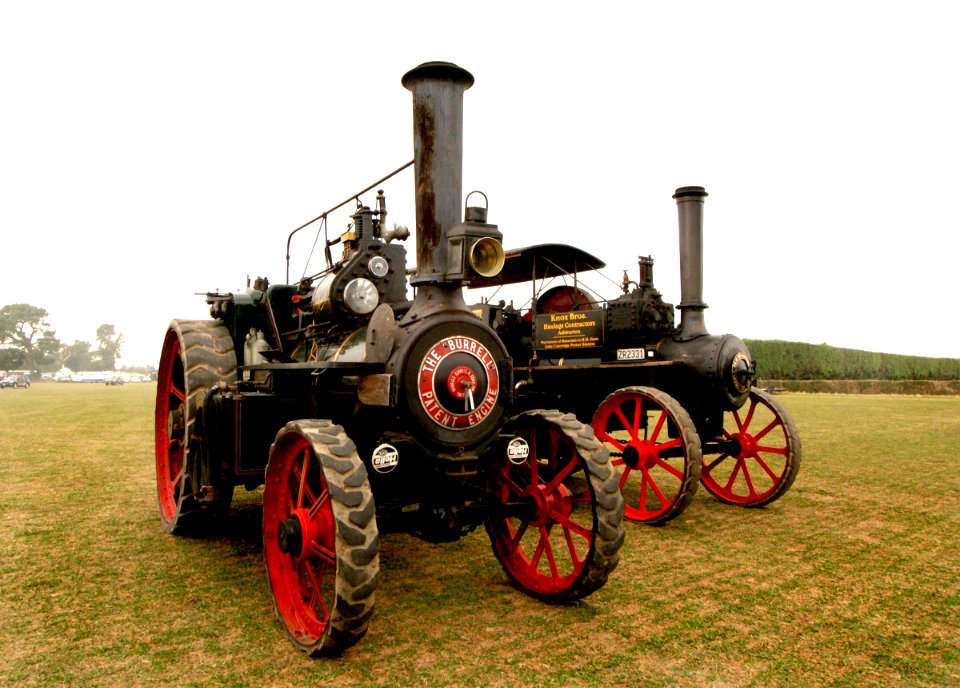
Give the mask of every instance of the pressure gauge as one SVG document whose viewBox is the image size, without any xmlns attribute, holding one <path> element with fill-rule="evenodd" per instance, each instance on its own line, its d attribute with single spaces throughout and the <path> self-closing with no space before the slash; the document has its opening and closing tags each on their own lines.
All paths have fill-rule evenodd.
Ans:
<svg viewBox="0 0 960 688">
<path fill-rule="evenodd" d="M 350 281 L 346 286 L 343 293 L 344 302 L 349 309 L 354 313 L 358 315 L 365 315 L 371 313 L 377 306 L 379 302 L 379 295 L 376 286 L 369 280 L 365 278 L 357 278 Z"/>
<path fill-rule="evenodd" d="M 383 256 L 374 256 L 369 261 L 367 267 L 370 274 L 377 278 L 382 278 L 389 272 L 389 263 Z"/>
</svg>

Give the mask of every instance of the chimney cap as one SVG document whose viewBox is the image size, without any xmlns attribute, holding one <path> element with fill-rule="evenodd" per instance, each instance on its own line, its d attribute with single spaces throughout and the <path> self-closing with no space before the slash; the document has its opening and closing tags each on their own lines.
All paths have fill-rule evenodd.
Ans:
<svg viewBox="0 0 960 688">
<path fill-rule="evenodd" d="M 433 61 L 424 63 L 407 72 L 402 78 L 401 82 L 404 87 L 410 89 L 415 81 L 423 79 L 437 79 L 448 80 L 463 83 L 465 89 L 470 88 L 474 83 L 474 77 L 466 70 L 453 63 L 440 61 Z"/>
<path fill-rule="evenodd" d="M 687 197 L 706 197 L 708 195 L 704 188 L 699 186 L 687 186 L 676 189 L 673 199 L 677 199 Z"/>
</svg>

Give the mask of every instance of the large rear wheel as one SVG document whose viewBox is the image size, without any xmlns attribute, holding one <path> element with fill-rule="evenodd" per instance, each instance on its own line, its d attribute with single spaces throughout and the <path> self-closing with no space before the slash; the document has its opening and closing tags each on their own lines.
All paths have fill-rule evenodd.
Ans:
<svg viewBox="0 0 960 688">
<path fill-rule="evenodd" d="M 611 394 L 598 407 L 591 424 L 598 439 L 609 447 L 612 464 L 619 470 L 619 485 L 625 501 L 625 518 L 653 525 L 665 523 L 682 512 L 691 501 L 699 483 L 702 457 L 700 443 L 694 423 L 680 404 L 665 392 L 650 387 L 625 387 Z"/>
<path fill-rule="evenodd" d="M 265 562 L 276 613 L 289 639 L 301 650 L 311 656 L 340 652 L 356 643 L 365 634 L 374 606 L 374 592 L 379 579 L 379 544 L 374 502 L 365 468 L 357 454 L 355 446 L 340 427 L 327 420 L 302 420 L 288 423 L 278 434 L 270 452 L 264 493 L 263 526 Z"/>
<path fill-rule="evenodd" d="M 220 383 L 233 384 L 237 376 L 237 363 L 232 339 L 227 328 L 214 321 L 187 321 L 175 320 L 170 323 L 161 352 L 155 410 L 155 442 L 158 503 L 162 528 L 169 533 L 177 533 L 201 523 L 208 515 L 229 509 L 233 490 L 231 477 L 219 457 L 210 456 L 202 440 L 202 407 L 204 396 L 213 385 Z"/>
<path fill-rule="evenodd" d="M 761 507 L 778 499 L 791 487 L 799 470 L 802 452 L 798 429 L 788 411 L 767 392 L 754 388 L 749 393 L 748 403 L 741 409 L 725 415 L 723 434 L 728 443 L 722 454 L 705 458 L 701 474 L 701 481 L 706 489 L 722 502 L 747 507 Z"/>
<path fill-rule="evenodd" d="M 582 424 L 571 414 L 540 410 L 526 412 L 508 422 L 502 433 L 514 436 L 506 449 L 496 453 L 487 469 L 486 484 L 493 501 L 485 524 L 496 557 L 512 580 L 531 596 L 550 601 L 564 601 L 582 598 L 600 588 L 618 563 L 619 549 L 623 542 L 623 503 L 607 452 L 594 436 L 589 426 Z"/>
</svg>

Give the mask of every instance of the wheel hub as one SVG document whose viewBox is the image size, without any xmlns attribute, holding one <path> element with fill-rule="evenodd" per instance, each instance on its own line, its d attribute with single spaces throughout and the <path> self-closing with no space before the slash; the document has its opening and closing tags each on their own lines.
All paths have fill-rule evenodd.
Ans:
<svg viewBox="0 0 960 688">
<path fill-rule="evenodd" d="M 572 511 L 572 504 L 570 500 L 570 492 L 564 485 L 560 484 L 553 491 L 548 491 L 547 486 L 541 484 L 531 489 L 531 495 L 534 499 L 536 512 L 530 521 L 530 525 L 537 527 L 545 526 L 555 520 L 552 515 L 556 513 L 561 516 L 568 516 Z"/>
<path fill-rule="evenodd" d="M 636 447 L 632 445 L 627 445 L 622 452 L 622 458 L 625 464 L 631 469 L 636 469 L 640 462 L 640 454 Z"/>
<path fill-rule="evenodd" d="M 622 452 L 623 463 L 633 470 L 640 468 L 648 468 L 655 463 L 659 456 L 658 450 L 655 442 L 647 440 L 629 443 Z"/>
<path fill-rule="evenodd" d="M 287 519 L 279 523 L 277 533 L 279 547 L 281 551 L 298 559 L 302 558 L 307 555 L 312 543 L 319 541 L 319 532 L 321 527 L 317 520 L 311 520 L 308 512 L 303 509 L 295 509 Z"/>
<path fill-rule="evenodd" d="M 755 455 L 757 450 L 757 441 L 753 436 L 747 433 L 737 433 L 733 435 L 733 439 L 737 442 L 740 448 L 737 458 L 742 459 Z"/>
<path fill-rule="evenodd" d="M 302 550 L 303 541 L 302 530 L 299 519 L 294 515 L 278 524 L 277 536 L 279 549 L 284 553 L 298 556 Z"/>
</svg>

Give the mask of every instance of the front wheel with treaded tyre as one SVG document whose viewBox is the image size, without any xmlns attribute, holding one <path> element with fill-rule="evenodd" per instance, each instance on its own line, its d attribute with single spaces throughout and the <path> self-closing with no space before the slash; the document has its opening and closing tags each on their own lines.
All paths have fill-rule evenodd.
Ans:
<svg viewBox="0 0 960 688">
<path fill-rule="evenodd" d="M 503 429 L 504 436 L 513 436 L 508 448 L 496 451 L 486 468 L 486 487 L 491 501 L 485 524 L 496 557 L 515 584 L 533 597 L 554 602 L 580 599 L 601 588 L 619 561 L 619 551 L 624 539 L 622 499 L 608 453 L 594 436 L 590 427 L 581 423 L 571 414 L 537 409 L 512 418 Z"/>
<path fill-rule="evenodd" d="M 263 528 L 265 564 L 277 616 L 294 645 L 310 656 L 339 653 L 358 642 L 366 632 L 374 607 L 374 592 L 379 580 L 379 543 L 374 501 L 366 471 L 354 444 L 340 427 L 327 420 L 302 420 L 290 422 L 279 432 L 271 448 L 264 491 Z"/>
</svg>

